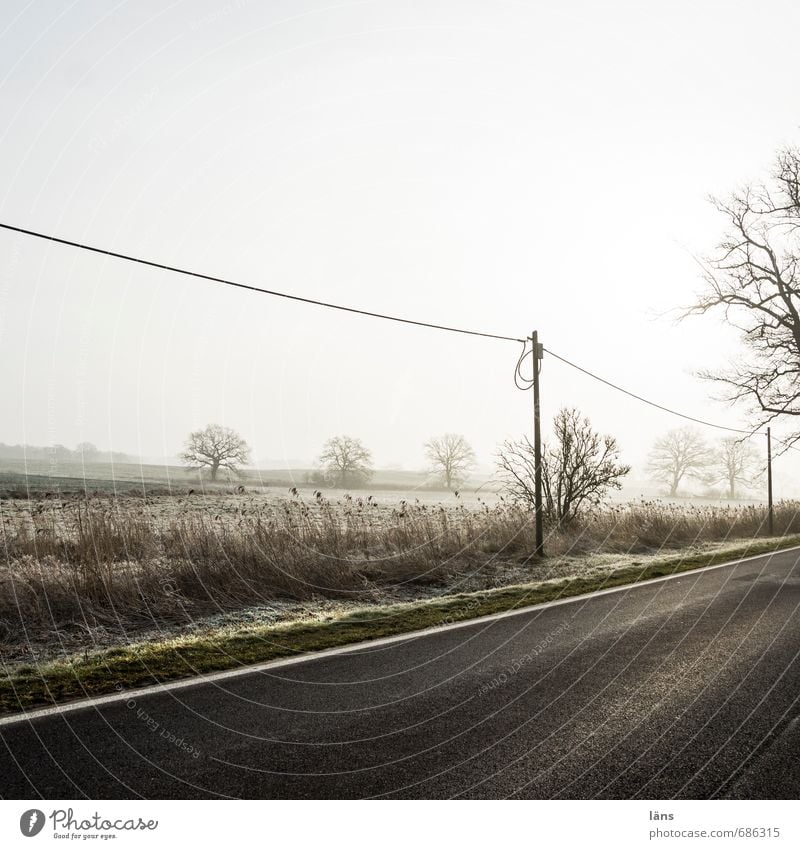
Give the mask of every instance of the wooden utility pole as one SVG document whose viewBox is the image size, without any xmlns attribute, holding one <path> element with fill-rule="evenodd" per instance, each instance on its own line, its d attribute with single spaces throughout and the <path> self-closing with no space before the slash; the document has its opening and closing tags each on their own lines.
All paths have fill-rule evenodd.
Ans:
<svg viewBox="0 0 800 849">
<path fill-rule="evenodd" d="M 767 426 L 767 475 L 768 497 L 768 531 L 770 536 L 774 535 L 773 495 L 772 478 L 771 434 L 771 429 Z"/>
<path fill-rule="evenodd" d="M 534 432 L 535 521 L 535 533 L 536 537 L 535 552 L 537 556 L 544 556 L 543 541 L 542 486 L 541 426 L 539 374 L 540 368 L 540 361 L 543 356 L 543 347 L 538 340 L 538 331 L 533 331 L 531 336 L 533 365 Z"/>
</svg>

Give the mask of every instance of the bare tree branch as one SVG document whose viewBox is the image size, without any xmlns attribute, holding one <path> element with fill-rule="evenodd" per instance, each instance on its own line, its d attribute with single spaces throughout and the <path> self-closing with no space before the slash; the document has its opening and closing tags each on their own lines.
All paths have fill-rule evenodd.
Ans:
<svg viewBox="0 0 800 849">
<path fill-rule="evenodd" d="M 705 289 L 686 314 L 703 314 L 718 310 L 727 322 L 740 331 L 744 345 L 744 356 L 725 370 L 700 372 L 702 376 L 724 387 L 724 400 L 746 404 L 757 429 L 776 418 L 800 416 L 800 197 L 800 148 L 785 148 L 778 153 L 769 183 L 748 186 L 732 195 L 727 200 L 711 199 L 717 209 L 728 221 L 727 231 L 715 254 L 698 261 L 704 269 Z M 789 437 L 790 444 L 800 439 L 799 431 Z"/>
<path fill-rule="evenodd" d="M 549 521 L 562 525 L 569 522 L 588 506 L 597 506 L 606 496 L 609 490 L 621 488 L 621 480 L 630 470 L 630 466 L 619 463 L 619 450 L 615 439 L 610 436 L 602 436 L 594 431 L 588 418 L 583 416 L 575 409 L 562 408 L 554 418 L 554 444 L 542 447 L 542 466 L 545 516 Z M 533 446 L 527 436 L 519 441 L 505 441 L 498 450 L 498 464 L 507 491 L 513 498 L 534 505 L 534 481 L 535 463 Z"/>
</svg>

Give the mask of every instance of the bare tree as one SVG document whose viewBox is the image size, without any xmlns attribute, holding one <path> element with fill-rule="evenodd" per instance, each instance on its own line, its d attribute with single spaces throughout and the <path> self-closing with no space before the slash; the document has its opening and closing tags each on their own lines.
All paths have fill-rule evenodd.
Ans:
<svg viewBox="0 0 800 849">
<path fill-rule="evenodd" d="M 356 486 L 365 482 L 372 476 L 371 453 L 358 439 L 347 436 L 338 436 L 326 441 L 319 459 L 331 484 L 338 487 Z"/>
<path fill-rule="evenodd" d="M 499 447 L 497 451 L 497 465 L 505 492 L 514 500 L 527 503 L 531 506 L 535 506 L 535 458 L 534 447 L 527 435 L 518 440 L 505 440 Z"/>
<path fill-rule="evenodd" d="M 620 489 L 623 477 L 630 471 L 630 466 L 619 463 L 619 450 L 615 439 L 608 435 L 601 435 L 594 430 L 589 419 L 575 409 L 562 408 L 554 418 L 554 444 L 542 446 L 542 464 L 544 507 L 547 519 L 562 525 L 568 523 L 587 505 L 595 506 L 603 500 L 611 489 Z M 533 445 L 526 435 L 521 441 L 504 441 L 498 452 L 498 464 L 507 490 L 513 498 L 534 504 L 534 473 L 535 469 Z"/>
<path fill-rule="evenodd" d="M 649 456 L 647 468 L 652 477 L 668 485 L 670 498 L 676 496 L 681 481 L 686 477 L 705 479 L 708 468 L 713 460 L 712 453 L 700 434 L 691 428 L 681 428 L 670 431 L 655 442 Z"/>
<path fill-rule="evenodd" d="M 96 462 L 99 458 L 100 453 L 96 446 L 90 442 L 81 442 L 76 447 L 75 454 L 85 462 Z"/>
<path fill-rule="evenodd" d="M 716 254 L 704 259 L 705 290 L 687 314 L 720 311 L 728 322 L 740 331 L 745 351 L 740 361 L 725 370 L 700 372 L 703 376 L 725 386 L 725 400 L 745 402 L 760 426 L 778 417 L 800 417 L 800 148 L 786 148 L 779 151 L 769 181 L 744 187 L 725 201 L 710 199 L 728 222 L 727 231 Z M 800 439 L 800 431 L 790 436 L 790 443 Z"/>
<path fill-rule="evenodd" d="M 728 488 L 728 498 L 733 499 L 737 498 L 737 484 L 749 485 L 758 477 L 758 455 L 750 443 L 731 436 L 722 440 L 714 458 L 713 477 L 714 482 L 724 482 Z"/>
<path fill-rule="evenodd" d="M 200 470 L 204 468 L 210 469 L 211 480 L 215 482 L 220 467 L 235 473 L 243 466 L 250 462 L 250 448 L 244 439 L 232 429 L 215 424 L 209 424 L 203 429 L 190 434 L 186 447 L 180 456 L 187 467 Z"/>
<path fill-rule="evenodd" d="M 474 451 L 462 435 L 451 433 L 447 433 L 440 437 L 431 438 L 424 446 L 426 456 L 430 465 L 430 471 L 438 476 L 448 489 L 463 482 L 469 472 L 475 465 L 476 460 Z"/>
</svg>

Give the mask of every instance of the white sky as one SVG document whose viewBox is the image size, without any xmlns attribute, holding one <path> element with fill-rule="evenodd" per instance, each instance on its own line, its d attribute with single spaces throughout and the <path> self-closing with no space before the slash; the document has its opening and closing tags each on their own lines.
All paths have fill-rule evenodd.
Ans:
<svg viewBox="0 0 800 849">
<path fill-rule="evenodd" d="M 0 220 L 264 286 L 377 311 L 517 336 L 538 328 L 545 345 L 623 385 L 695 415 L 739 425 L 740 415 L 707 398 L 713 389 L 691 375 L 736 351 L 736 337 L 710 317 L 676 325 L 662 313 L 690 302 L 701 281 L 689 252 L 713 248 L 722 224 L 704 198 L 764 174 L 778 145 L 798 140 L 797 58 L 786 37 L 800 27 L 800 6 L 793 2 L 441 2 L 244 2 L 4 2 L 0 10 Z M 326 438 L 339 432 L 359 436 L 380 464 L 422 465 L 422 442 L 441 431 L 463 431 L 487 466 L 498 441 L 530 428 L 531 398 L 512 385 L 518 347 L 339 314 L 161 273 L 0 231 L 0 442 L 92 443 L 147 456 L 175 456 L 187 432 L 214 420 L 242 431 L 259 458 L 314 458 Z M 548 420 L 561 404 L 576 405 L 618 438 L 628 460 L 640 465 L 654 436 L 682 422 L 629 400 L 549 359 L 543 364 L 543 408 Z"/>
</svg>

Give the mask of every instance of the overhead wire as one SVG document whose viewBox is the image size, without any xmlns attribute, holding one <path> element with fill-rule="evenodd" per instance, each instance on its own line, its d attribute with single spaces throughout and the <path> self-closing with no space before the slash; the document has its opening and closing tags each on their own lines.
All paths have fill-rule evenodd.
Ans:
<svg viewBox="0 0 800 849">
<path fill-rule="evenodd" d="M 515 367 L 514 378 L 517 389 L 528 390 L 533 386 L 533 379 L 525 377 L 521 370 L 523 362 L 534 351 L 527 346 L 531 339 L 493 333 L 411 319 L 330 302 L 270 289 L 176 266 L 60 237 L 1 222 L 0 229 L 29 236 L 46 241 L 113 258 L 206 281 L 319 307 L 420 327 L 484 338 L 522 343 L 523 348 Z M 700 425 L 751 437 L 759 433 L 765 433 L 760 428 L 750 429 L 735 428 L 689 415 L 646 398 L 596 374 L 544 346 L 544 351 L 568 366 L 607 386 L 649 406 Z M 774 437 L 777 442 L 795 450 L 800 450 L 786 440 Z"/>
<path fill-rule="evenodd" d="M 595 380 L 643 403 L 668 413 L 701 425 L 725 431 L 742 434 L 746 437 L 752 437 L 758 434 L 766 436 L 766 432 L 759 427 L 750 429 L 735 428 L 695 417 L 650 400 L 594 373 L 558 354 L 545 346 L 544 350 L 554 358 L 590 377 Z M 799 450 L 794 443 L 773 435 L 772 439 L 790 449 L 797 451 Z"/>
<path fill-rule="evenodd" d="M 727 431 L 749 435 L 753 435 L 759 429 L 751 430 L 731 427 L 702 419 L 683 413 L 650 400 L 618 385 L 592 372 L 556 353 L 548 348 L 544 350 L 558 360 L 596 380 L 645 404 L 698 424 Z"/>
<path fill-rule="evenodd" d="M 522 364 L 527 356 L 533 352 L 528 350 L 528 340 L 524 340 L 522 351 L 515 367 L 514 376 L 515 385 L 519 389 L 525 391 L 531 388 L 534 382 L 532 378 L 528 378 L 523 375 L 521 371 Z"/>
<path fill-rule="evenodd" d="M 265 288 L 175 266 L 55 236 L 0 222 L 0 229 L 23 234 L 47 241 L 153 268 L 275 297 L 335 310 L 411 325 L 472 336 L 523 343 L 525 339 L 514 337 L 410 319 L 348 306 Z"/>
</svg>

